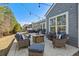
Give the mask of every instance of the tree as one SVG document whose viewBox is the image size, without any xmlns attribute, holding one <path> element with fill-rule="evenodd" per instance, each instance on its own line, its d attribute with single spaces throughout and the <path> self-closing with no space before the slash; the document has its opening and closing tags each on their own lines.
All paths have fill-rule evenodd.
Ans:
<svg viewBox="0 0 79 59">
<path fill-rule="evenodd" d="M 20 32 L 22 29 L 20 24 L 18 23 L 14 26 L 13 31 L 13 33 Z"/>
<path fill-rule="evenodd" d="M 20 24 L 17 21 L 12 11 L 8 6 L 0 6 L 0 11 L 1 13 L 0 13 L 0 30 L 1 30 L 0 32 L 2 31 L 5 34 L 6 33 L 6 35 L 10 34 L 10 33 L 13 34 L 14 32 L 17 32 L 21 30 L 21 27 Z M 7 23 L 8 22 L 8 23 Z M 6 24 L 7 24 L 7 25 Z"/>
</svg>

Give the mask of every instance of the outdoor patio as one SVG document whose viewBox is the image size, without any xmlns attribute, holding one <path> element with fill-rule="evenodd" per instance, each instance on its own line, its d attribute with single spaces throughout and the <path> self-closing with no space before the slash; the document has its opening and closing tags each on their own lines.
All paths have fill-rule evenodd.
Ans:
<svg viewBox="0 0 79 59">
<path fill-rule="evenodd" d="M 45 37 L 44 40 L 45 40 L 44 44 L 45 42 L 44 52 L 44 56 L 71 56 L 79 50 L 79 48 L 74 47 L 69 45 L 66 45 L 66 48 L 53 48 L 52 42 Z M 28 48 L 25 48 L 18 50 L 17 43 L 17 41 L 15 40 L 8 54 L 8 56 L 28 56 Z M 31 44 L 33 44 L 32 40 L 32 36 L 31 38 L 30 41 L 31 39 Z M 31 35 L 33 35 L 32 33 Z"/>
</svg>

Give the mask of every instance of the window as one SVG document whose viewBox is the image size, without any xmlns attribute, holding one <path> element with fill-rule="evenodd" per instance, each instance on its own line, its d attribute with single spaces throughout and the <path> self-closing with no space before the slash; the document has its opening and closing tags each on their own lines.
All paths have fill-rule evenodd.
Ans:
<svg viewBox="0 0 79 59">
<path fill-rule="evenodd" d="M 44 21 L 41 25 L 41 29 L 45 29 L 45 23 Z"/>
<path fill-rule="evenodd" d="M 64 32 L 68 33 L 68 13 L 63 13 L 63 14 L 50 18 L 49 23 L 49 28 L 50 32 L 57 32 L 59 28 L 60 28 L 62 32 Z"/>
<path fill-rule="evenodd" d="M 57 25 L 66 25 L 66 15 L 61 15 L 63 16 L 58 16 L 57 19 Z"/>
<path fill-rule="evenodd" d="M 61 15 L 63 16 L 58 16 L 56 22 L 57 20 L 57 30 L 60 28 L 62 32 L 66 32 L 66 15 Z"/>
<path fill-rule="evenodd" d="M 42 27 L 43 25 L 43 29 L 45 29 L 45 23 L 43 23 Z"/>
<path fill-rule="evenodd" d="M 55 31 L 56 29 L 56 24 L 55 20 L 57 19 L 54 18 L 52 19 L 50 19 L 50 31 L 57 32 Z"/>
</svg>

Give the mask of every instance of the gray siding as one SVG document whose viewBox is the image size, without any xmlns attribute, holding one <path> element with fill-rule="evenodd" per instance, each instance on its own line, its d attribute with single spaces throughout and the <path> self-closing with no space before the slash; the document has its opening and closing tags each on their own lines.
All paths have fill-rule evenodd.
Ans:
<svg viewBox="0 0 79 59">
<path fill-rule="evenodd" d="M 68 14 L 69 28 L 69 35 L 70 39 L 69 39 L 68 43 L 74 46 L 78 46 L 78 4 L 74 3 L 57 3 L 54 7 L 49 13 L 46 17 L 47 19 L 47 30 L 50 30 L 49 29 L 49 25 L 48 27 L 49 23 L 48 22 L 49 18 L 62 13 L 68 11 L 69 14 Z M 48 32 L 49 31 L 47 31 L 47 32 Z"/>
</svg>

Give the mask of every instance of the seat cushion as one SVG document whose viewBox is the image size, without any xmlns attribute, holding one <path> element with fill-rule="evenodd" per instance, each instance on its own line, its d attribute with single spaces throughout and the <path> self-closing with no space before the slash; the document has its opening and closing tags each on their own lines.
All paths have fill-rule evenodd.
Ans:
<svg viewBox="0 0 79 59">
<path fill-rule="evenodd" d="M 34 44 L 29 47 L 29 51 L 36 52 L 43 52 L 44 50 L 44 44 Z"/>
</svg>

